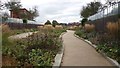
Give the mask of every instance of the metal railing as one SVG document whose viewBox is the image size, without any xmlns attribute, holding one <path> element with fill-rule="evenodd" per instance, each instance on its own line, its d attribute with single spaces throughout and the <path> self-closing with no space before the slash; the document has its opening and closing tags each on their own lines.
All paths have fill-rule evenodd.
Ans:
<svg viewBox="0 0 120 68">
<path fill-rule="evenodd" d="M 117 2 L 113 1 L 115 2 L 111 2 L 107 3 L 101 7 L 102 8 L 98 11 L 99 12 L 93 15 L 88 18 L 89 22 L 87 23 L 94 24 L 96 26 L 95 29 L 97 32 L 106 32 L 107 31 L 106 27 L 107 23 L 112 22 L 113 23 L 120 22 L 118 21 L 120 18 L 120 1 L 117 0 Z"/>
<path fill-rule="evenodd" d="M 95 14 L 89 17 L 88 20 L 92 20 L 91 21 L 99 19 L 106 17 L 115 15 L 120 14 L 120 1 L 116 1 L 118 2 L 110 2 L 102 6 L 98 12 L 98 13 Z"/>
</svg>

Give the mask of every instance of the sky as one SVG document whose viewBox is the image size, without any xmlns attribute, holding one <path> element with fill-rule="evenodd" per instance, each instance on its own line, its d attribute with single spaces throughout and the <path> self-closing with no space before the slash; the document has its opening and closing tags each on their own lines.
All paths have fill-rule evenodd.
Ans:
<svg viewBox="0 0 120 68">
<path fill-rule="evenodd" d="M 60 23 L 66 23 L 75 22 L 79 22 L 81 20 L 80 15 L 80 11 L 82 8 L 82 6 L 86 5 L 86 4 L 91 2 L 95 0 L 20 0 L 23 7 L 23 8 L 27 8 L 28 9 L 34 7 L 32 6 L 37 6 L 38 8 L 39 13 L 39 17 L 36 18 L 37 23 L 44 23 L 48 20 L 50 20 L 52 23 L 52 20 L 56 20 Z M 103 3 L 105 0 L 102 0 Z"/>
</svg>

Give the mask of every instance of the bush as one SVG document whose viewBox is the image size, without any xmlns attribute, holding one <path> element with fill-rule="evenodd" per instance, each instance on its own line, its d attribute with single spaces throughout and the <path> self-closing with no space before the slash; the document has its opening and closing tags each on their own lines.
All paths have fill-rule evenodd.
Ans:
<svg viewBox="0 0 120 68">
<path fill-rule="evenodd" d="M 23 23 L 27 24 L 27 19 L 23 19 Z"/>
<path fill-rule="evenodd" d="M 37 26 L 37 28 L 38 30 L 42 30 L 43 28 L 43 26 Z"/>
<path fill-rule="evenodd" d="M 85 19 L 82 19 L 81 23 L 82 27 L 84 27 L 86 22 L 89 20 L 87 18 L 83 18 Z"/>
<path fill-rule="evenodd" d="M 49 30 L 53 30 L 55 28 L 51 25 L 44 25 L 44 28 L 43 29 Z"/>
<path fill-rule="evenodd" d="M 59 46 L 59 44 L 57 44 L 61 41 L 59 41 L 57 36 L 53 33 L 49 32 L 51 33 L 40 33 L 34 34 L 28 37 L 27 40 L 28 44 L 26 45 L 28 46 L 26 50 L 28 50 L 28 51 L 32 49 L 39 49 L 37 48 L 41 49 L 45 49 L 52 50 L 52 49 L 54 50 L 58 50 Z"/>
<path fill-rule="evenodd" d="M 119 23 L 118 22 L 114 23 L 110 22 L 107 24 L 108 33 L 113 37 L 118 37 L 118 36 L 119 31 L 118 33 L 119 28 Z"/>
<path fill-rule="evenodd" d="M 77 30 L 82 28 L 78 26 L 77 26 L 69 26 L 68 29 L 71 30 Z"/>
<path fill-rule="evenodd" d="M 85 24 L 85 31 L 89 33 L 95 30 L 95 26 L 92 24 L 93 25 L 87 24 Z"/>
<path fill-rule="evenodd" d="M 52 63 L 50 63 L 54 61 L 55 53 L 53 51 L 49 51 L 49 53 L 47 50 L 35 49 L 37 50 L 33 49 L 32 49 L 30 53 L 29 51 L 29 59 L 30 63 L 34 66 L 52 66 Z"/>
<path fill-rule="evenodd" d="M 7 35 L 11 34 L 11 31 L 8 25 L 2 24 L 2 31 L 3 35 L 5 34 L 9 34 Z"/>
<path fill-rule="evenodd" d="M 111 47 L 105 44 L 101 45 L 97 45 L 97 50 L 100 51 L 104 52 L 106 55 L 114 59 L 120 63 L 120 51 L 119 47 L 115 45 Z"/>
<path fill-rule="evenodd" d="M 59 30 L 63 29 L 63 26 L 61 25 L 57 25 L 56 24 L 55 29 Z"/>
<path fill-rule="evenodd" d="M 75 34 L 79 36 L 80 37 L 85 38 L 83 39 L 87 39 L 87 36 L 85 32 L 83 31 L 85 30 L 76 30 Z"/>
<path fill-rule="evenodd" d="M 2 27 L 2 45 L 8 45 L 9 43 L 8 44 L 6 43 L 10 40 L 8 40 L 8 36 L 10 36 L 11 32 L 11 31 L 8 25 L 3 24 L 1 25 Z"/>
<path fill-rule="evenodd" d="M 14 40 L 9 39 L 8 37 L 13 34 L 12 30 L 10 30 L 10 28 L 7 25 L 4 25 L 3 23 L 2 28 L 3 31 L 2 31 L 2 56 L 3 58 L 2 58 L 2 63 L 4 63 L 3 66 L 9 65 L 9 66 L 16 65 L 17 66 L 18 64 L 17 62 L 18 62 L 18 60 L 16 60 L 16 56 L 18 58 L 18 57 L 22 57 L 20 55 L 27 55 L 24 52 L 23 48 L 21 47 L 21 45 L 19 45 Z M 14 59 L 11 61 L 10 59 Z M 8 63 L 6 63 L 7 61 Z M 14 63 L 15 61 L 16 63 Z M 18 46 L 17 46 L 18 45 Z"/>
<path fill-rule="evenodd" d="M 55 30 L 56 29 L 52 30 L 48 30 L 47 33 L 44 29 L 43 33 L 41 30 L 39 33 L 35 33 L 27 38 L 13 41 L 13 40 L 8 39 L 8 37 L 11 35 L 7 35 L 7 33 L 11 33 L 11 31 L 8 26 L 5 25 L 3 28 L 3 33 L 5 34 L 1 37 L 3 37 L 2 42 L 3 42 L 2 49 L 2 54 L 6 56 L 9 56 L 13 58 L 14 56 L 16 64 L 16 65 L 23 66 L 31 65 L 32 66 L 52 66 L 52 63 L 55 61 L 53 61 L 55 56 L 58 52 L 62 45 L 62 43 L 61 39 L 59 39 L 60 34 L 66 30 L 61 29 Z M 4 61 L 2 62 L 6 62 L 8 61 Z M 26 30 L 24 31 L 29 31 L 27 30 Z M 7 59 L 5 58 L 4 58 L 2 59 Z"/>
</svg>

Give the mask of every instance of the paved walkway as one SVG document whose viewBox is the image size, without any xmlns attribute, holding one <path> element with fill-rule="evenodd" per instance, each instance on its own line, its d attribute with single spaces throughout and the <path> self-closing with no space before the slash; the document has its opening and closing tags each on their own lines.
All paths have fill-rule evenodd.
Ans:
<svg viewBox="0 0 120 68">
<path fill-rule="evenodd" d="M 65 46 L 65 49 L 63 58 L 61 66 L 112 66 L 112 64 L 105 59 L 102 55 L 97 52 L 96 51 L 94 48 L 85 42 L 79 39 L 74 36 L 74 31 L 69 31 L 69 29 L 67 33 L 63 35 L 63 42 Z"/>
<path fill-rule="evenodd" d="M 19 35 L 15 35 L 8 37 L 11 39 L 19 39 L 28 37 L 28 36 L 33 34 L 33 32 L 28 32 L 27 33 L 17 34 Z M 34 32 L 34 33 L 38 33 L 36 32 Z"/>
</svg>

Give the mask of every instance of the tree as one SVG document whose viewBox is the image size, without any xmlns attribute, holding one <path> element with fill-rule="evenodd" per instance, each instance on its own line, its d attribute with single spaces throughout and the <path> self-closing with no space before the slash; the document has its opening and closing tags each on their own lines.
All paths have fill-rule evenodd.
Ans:
<svg viewBox="0 0 120 68">
<path fill-rule="evenodd" d="M 3 13 L 2 22 L 6 22 L 8 20 L 9 14 L 6 12 Z"/>
<path fill-rule="evenodd" d="M 53 20 L 52 23 L 53 28 L 54 27 L 59 24 L 56 20 Z"/>
<path fill-rule="evenodd" d="M 19 14 L 20 12 L 20 8 L 22 7 L 21 2 L 10 2 L 12 1 L 5 3 L 5 7 L 10 10 L 11 10 L 17 14 L 17 15 L 21 15 Z"/>
<path fill-rule="evenodd" d="M 102 4 L 100 3 L 102 2 L 90 2 L 92 3 L 88 3 L 87 6 L 83 6 L 82 11 L 80 13 L 83 18 L 88 18 L 90 16 L 95 14 L 95 12 L 96 14 Z"/>
<path fill-rule="evenodd" d="M 81 21 L 81 24 L 83 28 L 85 26 L 85 22 L 89 21 L 88 20 L 87 18 L 83 18 Z"/>
<path fill-rule="evenodd" d="M 26 14 L 27 13 L 20 13 L 20 18 L 26 19 L 33 20 L 37 17 L 39 16 L 39 12 L 38 11 L 37 6 L 32 7 L 34 8 L 27 10 L 30 12 Z"/>
<path fill-rule="evenodd" d="M 8 12 L 3 12 L 3 16 L 6 17 L 10 17 Z"/>
<path fill-rule="evenodd" d="M 89 13 L 90 13 L 88 9 L 88 7 L 87 9 L 84 5 L 81 12 L 82 13 L 80 13 L 83 18 L 85 18 L 89 17 Z"/>
<path fill-rule="evenodd" d="M 31 15 L 31 19 L 32 17 L 33 19 L 39 16 L 39 14 L 37 6 L 35 6 L 31 9 L 29 9 L 30 14 L 31 13 L 30 17 Z"/>
<path fill-rule="evenodd" d="M 47 22 L 46 21 L 45 25 L 50 25 L 51 23 L 48 19 Z"/>
<path fill-rule="evenodd" d="M 23 19 L 27 19 L 31 20 L 31 16 L 30 18 L 29 14 L 23 13 L 19 13 L 19 17 Z"/>
<path fill-rule="evenodd" d="M 5 3 L 5 7 L 10 10 L 12 10 L 15 14 L 19 15 L 20 18 L 25 19 L 33 20 L 35 17 L 39 16 L 39 13 L 37 7 L 38 6 L 34 6 L 32 9 L 28 10 L 30 12 L 26 14 L 27 13 L 22 13 L 20 12 L 21 6 L 22 8 L 21 2 L 10 2 L 12 1 Z"/>
<path fill-rule="evenodd" d="M 0 0 L 0 10 L 2 10 L 4 6 L 4 5 Z"/>
<path fill-rule="evenodd" d="M 5 7 L 10 10 L 16 11 L 20 9 L 22 7 L 21 2 L 10 2 L 12 1 L 5 3 Z"/>
<path fill-rule="evenodd" d="M 27 24 L 27 19 L 23 19 L 23 23 Z"/>
</svg>

